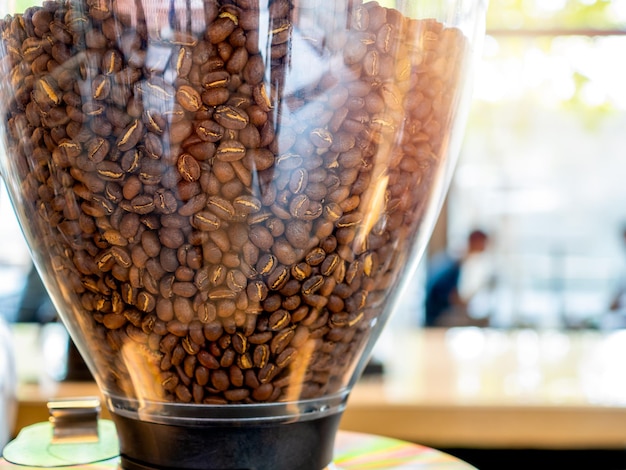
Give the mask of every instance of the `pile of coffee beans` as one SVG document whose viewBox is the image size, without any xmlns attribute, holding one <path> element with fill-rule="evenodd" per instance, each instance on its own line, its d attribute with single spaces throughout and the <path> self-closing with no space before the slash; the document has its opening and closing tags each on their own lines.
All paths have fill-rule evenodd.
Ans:
<svg viewBox="0 0 626 470">
<path fill-rule="evenodd" d="M 461 32 L 433 20 L 412 20 L 373 1 L 330 2 L 273 0 L 260 11 L 258 0 L 207 0 L 192 2 L 194 11 L 146 11 L 140 1 L 128 8 L 122 0 L 52 0 L 0 21 L 0 92 L 9 185 L 16 189 L 31 241 L 45 263 L 53 293 L 67 321 L 85 337 L 107 392 L 146 399 L 208 404 L 253 403 L 312 398 L 339 391 L 349 382 L 355 363 L 399 279 L 445 160 L 460 91 L 467 46 Z"/>
</svg>

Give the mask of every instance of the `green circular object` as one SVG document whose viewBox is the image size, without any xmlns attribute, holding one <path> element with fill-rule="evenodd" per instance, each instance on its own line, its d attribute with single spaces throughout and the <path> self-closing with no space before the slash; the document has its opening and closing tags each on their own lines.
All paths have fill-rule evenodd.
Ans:
<svg viewBox="0 0 626 470">
<path fill-rule="evenodd" d="M 47 422 L 39 423 L 23 428 L 15 439 L 6 445 L 3 451 L 3 457 L 9 462 L 15 464 L 36 467 L 58 467 L 88 464 L 113 458 L 119 455 L 119 447 L 115 424 L 109 420 L 99 420 L 98 425 L 99 441 L 91 443 L 52 443 L 53 429 L 51 424 Z"/>
</svg>

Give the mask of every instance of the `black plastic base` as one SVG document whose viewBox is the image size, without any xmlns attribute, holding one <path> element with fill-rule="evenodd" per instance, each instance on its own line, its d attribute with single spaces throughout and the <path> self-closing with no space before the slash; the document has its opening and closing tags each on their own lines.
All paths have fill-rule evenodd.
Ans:
<svg viewBox="0 0 626 470">
<path fill-rule="evenodd" d="M 119 437 L 122 468 L 127 470 L 322 470 L 332 462 L 334 442 L 342 413 L 337 413 L 309 420 L 287 423 L 248 424 L 238 423 L 187 427 L 146 422 L 113 414 Z"/>
</svg>

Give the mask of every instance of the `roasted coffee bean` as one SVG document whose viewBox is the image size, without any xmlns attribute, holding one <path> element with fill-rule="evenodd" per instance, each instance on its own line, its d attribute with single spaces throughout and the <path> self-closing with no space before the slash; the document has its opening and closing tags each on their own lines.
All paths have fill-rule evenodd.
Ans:
<svg viewBox="0 0 626 470">
<path fill-rule="evenodd" d="M 274 388 L 271 383 L 264 383 L 253 389 L 252 393 L 252 397 L 257 401 L 262 402 L 269 400 L 273 394 Z"/>
<path fill-rule="evenodd" d="M 196 124 L 195 129 L 196 134 L 204 141 L 213 142 L 219 142 L 222 138 L 224 134 L 225 130 L 223 126 L 212 120 L 206 120 Z"/>
<path fill-rule="evenodd" d="M 42 221 L 39 235 L 55 262 L 55 271 L 79 297 L 85 321 L 95 322 L 93 332 L 103 339 L 102 351 L 121 362 L 127 340 L 146 348 L 146 359 L 160 369 L 155 392 L 159 399 L 201 403 L 244 403 L 283 400 L 297 389 L 302 397 L 318 397 L 343 383 L 344 375 L 384 302 L 387 286 L 398 281 L 398 256 L 418 223 L 443 151 L 464 44 L 459 32 L 431 20 L 405 20 L 397 11 L 369 2 L 318 14 L 346 21 L 330 21 L 325 32 L 312 31 L 289 0 L 277 0 L 269 3 L 269 59 L 259 51 L 259 18 L 254 1 L 205 1 L 206 34 L 193 37 L 172 25 L 172 35 L 158 43 L 168 51 L 152 55 L 142 48 L 147 25 L 142 17 L 133 26 L 107 2 L 97 2 L 80 15 L 66 2 L 52 0 L 22 16 L 0 20 L 0 40 L 4 43 L 7 89 L 16 89 L 5 105 L 8 151 L 17 158 L 27 215 Z M 307 82 L 307 89 L 283 96 L 296 75 L 284 73 L 301 46 L 292 36 L 296 28 L 332 58 L 333 70 Z M 114 388 L 128 379 L 124 370 L 112 367 L 106 384 Z M 307 361 L 296 384 L 293 366 L 305 349 Z M 384 191 L 376 187 L 384 174 Z"/>
<path fill-rule="evenodd" d="M 247 278 L 240 270 L 234 269 L 229 271 L 226 277 L 226 284 L 232 291 L 236 292 L 240 292 L 247 287 Z"/>
<path fill-rule="evenodd" d="M 128 127 L 124 129 L 119 138 L 117 142 L 117 146 L 120 151 L 126 151 L 130 150 L 136 146 L 141 138 L 143 133 L 143 126 L 142 122 L 138 120 L 134 120 Z"/>
<path fill-rule="evenodd" d="M 297 356 L 297 350 L 292 347 L 288 347 L 280 353 L 276 359 L 276 365 L 281 368 L 287 367 L 292 360 Z"/>
<path fill-rule="evenodd" d="M 232 337 L 232 344 L 235 351 L 239 354 L 243 354 L 247 351 L 248 347 L 248 341 L 246 336 L 241 332 L 236 332 Z"/>
<path fill-rule="evenodd" d="M 211 212 L 204 211 L 195 213 L 192 218 L 192 223 L 194 227 L 200 230 L 205 231 L 212 231 L 220 229 L 221 222 L 220 218 L 216 215 Z"/>
<path fill-rule="evenodd" d="M 279 290 L 285 285 L 289 278 L 290 273 L 287 267 L 283 265 L 279 265 L 268 277 L 267 281 L 267 285 L 269 289 L 274 291 Z M 268 309 L 267 304 L 264 308 Z"/>
<path fill-rule="evenodd" d="M 196 181 L 200 178 L 201 170 L 200 166 L 198 162 L 194 157 L 187 153 L 183 153 L 178 159 L 177 166 L 179 172 L 182 178 L 187 181 L 191 182 Z"/>
<path fill-rule="evenodd" d="M 216 150 L 215 157 L 220 160 L 224 162 L 232 162 L 240 160 L 244 158 L 246 154 L 246 149 L 244 145 L 240 142 L 235 140 L 222 140 Z"/>
<path fill-rule="evenodd" d="M 248 125 L 249 119 L 248 115 L 243 110 L 227 105 L 221 105 L 216 108 L 213 116 L 215 121 L 227 129 L 231 129 L 235 130 L 244 128 Z"/>
<path fill-rule="evenodd" d="M 175 116 L 171 125 L 169 129 L 169 136 L 171 143 L 175 145 L 183 142 L 191 135 L 193 131 L 193 127 L 191 123 L 185 120 L 180 120 L 180 112 L 173 112 L 171 116 Z"/>
<path fill-rule="evenodd" d="M 257 273 L 264 276 L 270 274 L 274 269 L 277 265 L 277 260 L 274 255 L 269 254 L 265 254 L 261 256 L 256 265 L 256 269 Z"/>
<path fill-rule="evenodd" d="M 293 247 L 298 248 L 303 248 L 307 246 L 310 241 L 311 225 L 307 222 L 299 220 L 294 220 L 287 223 L 285 230 L 285 237 Z"/>
<path fill-rule="evenodd" d="M 275 376 L 279 373 L 279 369 L 272 363 L 268 363 L 260 369 L 257 375 L 260 384 L 269 384 Z"/>
<path fill-rule="evenodd" d="M 212 196 L 208 198 L 207 207 L 215 214 L 222 219 L 229 220 L 234 218 L 235 214 L 235 210 L 231 203 L 225 199 L 217 196 Z"/>
<path fill-rule="evenodd" d="M 176 338 L 181 338 L 187 335 L 188 330 L 188 326 L 186 323 L 174 320 L 166 323 L 166 327 L 168 332 Z M 174 341 L 172 338 L 172 347 L 169 352 L 172 352 L 179 344 L 179 340 Z"/>
<path fill-rule="evenodd" d="M 202 105 L 202 100 L 200 95 L 196 89 L 191 86 L 183 85 L 176 92 L 176 99 L 181 106 L 186 110 L 192 112 L 198 111 Z"/>
<path fill-rule="evenodd" d="M 199 386 L 203 387 L 208 383 L 209 379 L 209 369 L 201 365 L 197 366 L 195 370 L 194 377 L 196 381 Z"/>
<path fill-rule="evenodd" d="M 202 102 L 208 106 L 218 106 L 224 104 L 228 101 L 230 94 L 228 89 L 223 87 L 213 87 L 215 88 L 210 88 L 202 92 L 201 97 Z"/>
<path fill-rule="evenodd" d="M 311 274 L 312 270 L 311 264 L 305 263 L 306 262 L 301 262 L 292 266 L 291 270 L 291 274 L 293 278 L 299 281 L 303 281 Z"/>
<path fill-rule="evenodd" d="M 280 330 L 288 326 L 291 320 L 290 313 L 286 310 L 277 310 L 277 311 L 272 313 L 272 314 L 269 318 L 269 329 L 275 331 Z"/>
<path fill-rule="evenodd" d="M 191 302 L 187 298 L 181 297 L 175 297 L 173 304 L 174 313 L 177 319 L 181 322 L 187 324 L 194 318 L 194 313 L 193 308 Z"/>
<path fill-rule="evenodd" d="M 288 241 L 283 238 L 278 238 L 280 239 L 274 240 L 272 247 L 272 252 L 276 257 L 278 261 L 284 265 L 288 266 L 293 264 L 298 261 L 299 256 L 295 249 Z"/>
<path fill-rule="evenodd" d="M 181 297 L 190 298 L 194 296 L 197 291 L 197 287 L 193 283 L 189 282 L 174 282 L 172 286 L 172 292 L 173 294 Z"/>
<path fill-rule="evenodd" d="M 271 249 L 274 243 L 274 239 L 268 229 L 260 225 L 256 225 L 250 229 L 250 241 L 261 250 L 267 251 Z"/>
</svg>

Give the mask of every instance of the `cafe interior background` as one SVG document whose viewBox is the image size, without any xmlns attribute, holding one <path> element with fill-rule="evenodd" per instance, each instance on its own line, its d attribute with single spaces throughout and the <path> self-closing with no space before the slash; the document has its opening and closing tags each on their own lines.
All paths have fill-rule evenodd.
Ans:
<svg viewBox="0 0 626 470">
<path fill-rule="evenodd" d="M 424 295 L 429 256 L 442 249 L 455 254 L 463 249 L 468 232 L 478 227 L 490 234 L 489 253 L 491 276 L 487 290 L 471 305 L 474 318 L 489 317 L 489 329 L 506 332 L 525 331 L 527 340 L 547 331 L 560 336 L 572 331 L 618 333 L 626 324 L 626 313 L 609 309 L 626 268 L 626 240 L 621 235 L 626 226 L 626 159 L 623 155 L 626 141 L 626 61 L 626 0 L 497 0 L 490 3 L 487 28 L 465 139 L 444 207 L 429 247 L 400 301 L 394 316 L 375 349 L 372 363 L 387 361 L 394 353 L 394 334 L 403 329 L 423 330 Z M 17 327 L 20 323 L 19 304 L 31 265 L 28 252 L 3 187 L 0 193 L 0 314 L 9 325 Z M 66 343 L 54 336 L 45 344 L 35 338 L 40 351 L 19 349 L 17 373 L 19 380 L 37 380 L 31 353 L 54 365 L 48 372 L 62 379 Z M 38 320 L 43 323 L 54 321 L 54 312 L 43 310 Z M 626 386 L 620 384 L 622 393 L 619 405 L 626 404 Z M 615 351 L 626 352 L 626 339 Z M 540 378 L 525 384 L 531 388 Z M 621 359 L 607 356 L 606 361 Z"/>
</svg>

